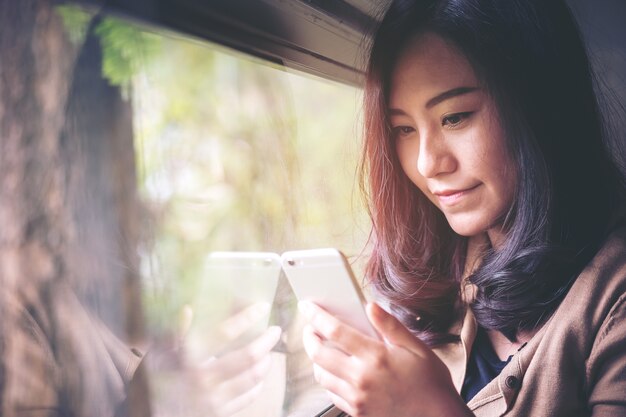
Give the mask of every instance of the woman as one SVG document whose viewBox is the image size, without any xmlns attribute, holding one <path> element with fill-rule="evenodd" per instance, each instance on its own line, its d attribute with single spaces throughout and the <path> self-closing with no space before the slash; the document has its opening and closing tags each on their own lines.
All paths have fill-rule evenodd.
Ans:
<svg viewBox="0 0 626 417">
<path fill-rule="evenodd" d="M 367 315 L 386 342 L 372 340 L 343 324 L 313 304 L 300 305 L 310 324 L 304 331 L 305 349 L 314 362 L 315 377 L 329 392 L 336 405 L 353 416 L 571 416 L 575 415 L 626 416 L 626 273 L 626 232 L 619 227 L 623 214 L 623 182 L 603 143 L 606 136 L 586 53 L 575 23 L 563 0 L 394 0 L 379 27 L 371 47 L 365 91 L 365 126 L 364 171 L 373 226 L 373 249 L 366 273 L 379 298 L 394 315 L 371 303 Z"/>
</svg>

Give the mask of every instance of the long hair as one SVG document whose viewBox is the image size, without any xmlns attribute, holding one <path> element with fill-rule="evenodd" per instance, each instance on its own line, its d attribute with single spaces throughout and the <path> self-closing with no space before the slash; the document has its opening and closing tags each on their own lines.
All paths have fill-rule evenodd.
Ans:
<svg viewBox="0 0 626 417">
<path fill-rule="evenodd" d="M 545 321 L 557 307 L 578 274 L 594 255 L 622 212 L 624 183 L 604 144 L 606 133 L 594 88 L 594 80 L 582 39 L 571 12 L 562 0 L 397 0 L 392 3 L 377 30 L 370 49 L 364 97 L 365 141 L 361 164 L 361 178 L 373 224 L 371 239 L 372 253 L 367 268 L 367 275 L 375 290 L 409 329 L 433 346 L 454 338 L 447 330 L 459 314 L 461 280 L 464 268 L 467 239 L 454 233 L 443 215 L 404 174 L 397 157 L 387 112 L 391 75 L 398 58 L 412 39 L 426 32 L 437 34 L 453 44 L 470 62 L 481 84 L 494 99 L 505 134 L 506 147 L 515 162 L 517 173 L 514 201 L 505 218 L 505 241 L 499 248 L 490 248 L 468 280 L 477 287 L 471 307 L 480 326 L 500 331 L 513 342 L 520 331 L 532 330 Z"/>
</svg>

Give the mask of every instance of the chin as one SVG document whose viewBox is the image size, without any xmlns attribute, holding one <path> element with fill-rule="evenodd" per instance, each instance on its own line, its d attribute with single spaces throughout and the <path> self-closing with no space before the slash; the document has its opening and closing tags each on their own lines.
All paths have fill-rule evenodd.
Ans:
<svg viewBox="0 0 626 417">
<path fill-rule="evenodd" d="M 459 235 L 467 237 L 470 237 L 478 235 L 487 231 L 489 227 L 489 223 L 475 219 L 459 218 L 451 218 L 447 217 L 448 222 L 453 231 Z"/>
</svg>

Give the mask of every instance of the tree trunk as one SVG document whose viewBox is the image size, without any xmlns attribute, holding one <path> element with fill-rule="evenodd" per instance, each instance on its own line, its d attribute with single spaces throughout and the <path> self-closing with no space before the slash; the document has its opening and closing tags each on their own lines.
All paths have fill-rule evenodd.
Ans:
<svg viewBox="0 0 626 417">
<path fill-rule="evenodd" d="M 139 223 L 137 211 L 131 106 L 121 98 L 119 88 L 110 86 L 101 76 L 101 53 L 97 40 L 89 36 L 77 60 L 77 48 L 70 43 L 50 0 L 0 0 L 0 318 L 0 398 L 3 416 L 15 416 L 15 407 L 27 406 L 32 402 L 59 407 L 63 415 L 110 415 L 117 413 L 145 416 L 149 413 L 146 382 L 140 375 L 129 387 L 135 395 L 127 404 L 127 411 L 108 401 L 112 398 L 118 399 L 125 391 L 118 381 L 111 382 L 105 377 L 111 370 L 100 354 L 106 351 L 100 337 L 108 340 L 108 329 L 99 332 L 91 318 L 93 312 L 120 338 L 135 344 L 143 338 L 137 253 Z M 73 291 L 65 292 L 66 287 L 74 289 L 82 303 L 74 302 Z M 40 344 L 50 344 L 45 352 Z"/>
</svg>

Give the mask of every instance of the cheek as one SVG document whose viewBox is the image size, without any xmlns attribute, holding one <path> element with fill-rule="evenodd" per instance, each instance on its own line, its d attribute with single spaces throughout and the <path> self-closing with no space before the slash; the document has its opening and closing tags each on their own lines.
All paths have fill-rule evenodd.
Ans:
<svg viewBox="0 0 626 417">
<path fill-rule="evenodd" d="M 517 174 L 516 163 L 510 156 L 506 148 L 505 140 L 503 132 L 499 131 L 499 126 L 496 126 L 493 131 L 499 133 L 499 135 L 495 135 L 489 149 L 485 151 L 484 168 L 488 169 L 488 174 L 491 179 L 493 190 L 499 200 L 504 211 L 509 209 L 513 201 L 517 184 Z"/>
<path fill-rule="evenodd" d="M 416 157 L 409 143 L 402 141 L 398 141 L 395 145 L 396 154 L 401 167 L 404 174 L 413 180 L 412 178 L 414 174 L 412 167 L 414 166 L 413 161 L 415 161 L 414 157 Z"/>
<path fill-rule="evenodd" d="M 517 187 L 517 177 L 515 165 L 515 162 L 508 158 L 507 159 L 507 164 L 503 167 L 502 172 L 501 178 L 503 179 L 501 187 L 503 203 L 506 207 L 507 211 L 512 205 L 514 200 Z"/>
<path fill-rule="evenodd" d="M 434 205 L 440 209 L 439 202 L 430 192 L 428 188 L 427 183 L 424 177 L 419 174 L 414 162 L 406 159 L 403 163 L 401 160 L 402 169 L 406 177 L 412 184 L 416 186 L 429 201 Z"/>
<path fill-rule="evenodd" d="M 482 166 L 482 169 L 490 172 L 492 176 L 503 182 L 508 183 L 511 177 L 510 173 L 515 171 L 515 164 L 507 149 L 506 137 L 505 133 L 493 111 L 487 111 L 482 115 L 481 122 L 473 134 L 473 140 L 468 142 L 474 144 L 473 161 L 475 167 Z"/>
<path fill-rule="evenodd" d="M 409 180 L 427 195 L 428 195 L 425 179 L 420 175 L 417 169 L 417 165 L 418 151 L 411 142 L 400 142 L 396 146 L 396 150 L 401 167 L 404 173 Z"/>
</svg>

